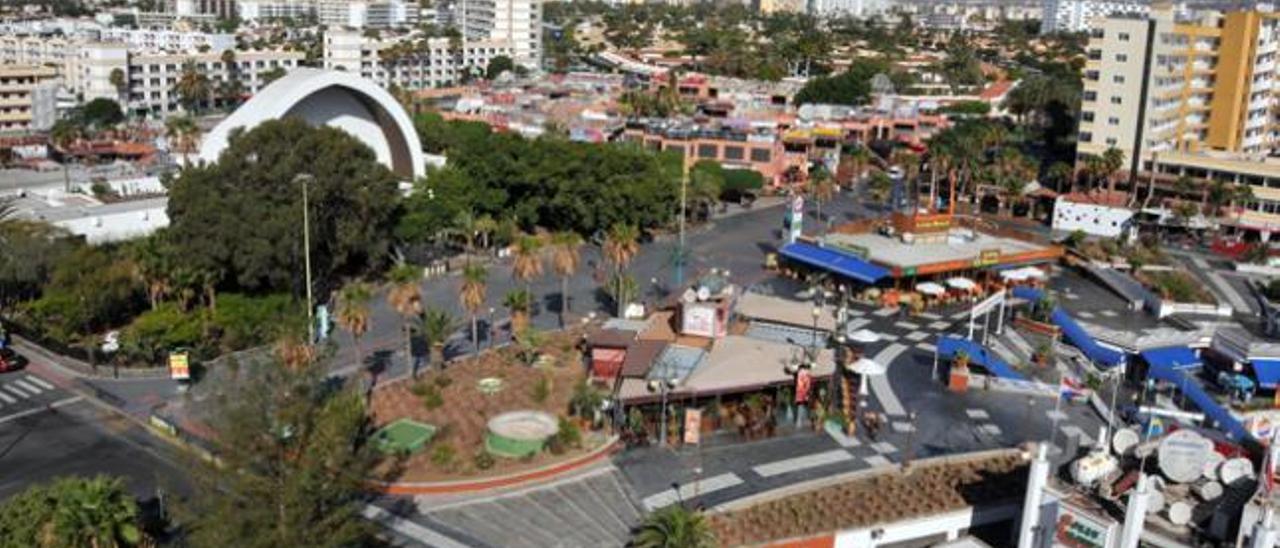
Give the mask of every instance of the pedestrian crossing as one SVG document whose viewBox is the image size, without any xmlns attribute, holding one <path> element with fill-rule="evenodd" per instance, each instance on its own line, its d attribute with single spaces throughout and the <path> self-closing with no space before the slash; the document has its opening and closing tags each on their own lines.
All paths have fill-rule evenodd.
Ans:
<svg viewBox="0 0 1280 548">
<path fill-rule="evenodd" d="M 32 374 L 23 372 L 19 373 L 0 374 L 0 417 L 26 409 L 43 406 L 61 397 L 67 395 L 48 381 Z"/>
</svg>

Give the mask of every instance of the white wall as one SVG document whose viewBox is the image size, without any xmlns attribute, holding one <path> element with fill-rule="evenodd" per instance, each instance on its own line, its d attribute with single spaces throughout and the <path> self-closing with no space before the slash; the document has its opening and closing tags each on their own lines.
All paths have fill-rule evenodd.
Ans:
<svg viewBox="0 0 1280 548">
<path fill-rule="evenodd" d="M 54 225 L 66 229 L 73 234 L 84 236 L 89 243 L 94 244 L 121 241 L 146 236 L 170 224 L 166 209 L 168 199 L 159 199 L 149 203 L 146 207 L 129 211 L 96 215 L 92 214 L 84 217 L 55 221 Z"/>
<path fill-rule="evenodd" d="M 1053 229 L 1069 232 L 1080 230 L 1087 234 L 1104 237 L 1117 237 L 1122 235 L 1126 224 L 1133 217 L 1133 211 L 1126 208 L 1121 208 L 1072 202 L 1062 198 L 1058 198 L 1055 204 L 1052 226 Z"/>
</svg>

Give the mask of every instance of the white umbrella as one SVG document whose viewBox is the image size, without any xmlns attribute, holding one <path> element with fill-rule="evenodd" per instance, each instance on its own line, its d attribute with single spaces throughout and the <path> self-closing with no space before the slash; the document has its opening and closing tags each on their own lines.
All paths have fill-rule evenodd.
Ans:
<svg viewBox="0 0 1280 548">
<path fill-rule="evenodd" d="M 922 294 L 934 296 L 941 295 L 946 292 L 944 287 L 934 282 L 924 282 L 916 285 L 916 290 Z"/>
<path fill-rule="evenodd" d="M 951 287 L 957 289 L 967 291 L 973 290 L 976 286 L 975 282 L 967 278 L 961 277 L 956 277 L 946 280 L 946 284 Z"/>
<path fill-rule="evenodd" d="M 882 364 L 873 360 L 864 357 L 859 359 L 847 368 L 851 371 L 860 375 L 859 387 L 859 394 L 865 397 L 868 393 L 868 377 L 875 375 L 883 375 L 887 372 L 887 368 Z"/>
<path fill-rule="evenodd" d="M 1025 273 L 1026 271 L 1027 278 L 1038 279 L 1044 279 L 1048 276 L 1045 271 L 1039 268 L 1033 266 L 1029 266 L 1022 269 Z"/>
<path fill-rule="evenodd" d="M 848 337 L 851 341 L 864 344 L 868 344 L 876 342 L 880 340 L 880 335 L 872 331 L 865 329 L 860 329 L 849 334 Z"/>
<path fill-rule="evenodd" d="M 1000 271 L 999 274 L 1002 279 L 1014 281 L 1023 281 L 1027 279 L 1029 275 L 1024 269 L 1015 269 L 1011 270 Z"/>
</svg>

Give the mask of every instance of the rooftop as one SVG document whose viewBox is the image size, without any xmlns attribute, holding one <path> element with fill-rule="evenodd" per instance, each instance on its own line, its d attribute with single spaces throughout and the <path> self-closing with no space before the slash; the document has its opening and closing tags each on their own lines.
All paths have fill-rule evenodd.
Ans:
<svg viewBox="0 0 1280 548">
<path fill-rule="evenodd" d="M 868 232 L 852 234 L 834 233 L 826 236 L 826 243 L 846 247 L 864 248 L 868 251 L 867 259 L 876 263 L 904 268 L 917 267 L 929 264 L 956 261 L 977 261 L 984 251 L 998 249 L 1003 256 L 1040 251 L 1046 247 L 1027 242 L 965 229 L 951 230 L 945 242 L 921 242 L 907 243 L 901 239 L 877 233 Z"/>
</svg>

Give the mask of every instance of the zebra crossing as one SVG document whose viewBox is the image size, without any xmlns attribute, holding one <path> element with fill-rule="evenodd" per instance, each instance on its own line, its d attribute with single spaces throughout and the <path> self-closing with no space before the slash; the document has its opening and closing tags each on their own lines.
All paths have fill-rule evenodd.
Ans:
<svg viewBox="0 0 1280 548">
<path fill-rule="evenodd" d="M 0 374 L 0 421 L 2 421 L 20 416 L 56 403 L 72 395 L 44 379 L 27 372 Z"/>
</svg>

